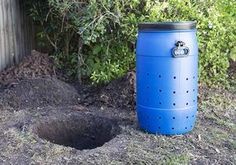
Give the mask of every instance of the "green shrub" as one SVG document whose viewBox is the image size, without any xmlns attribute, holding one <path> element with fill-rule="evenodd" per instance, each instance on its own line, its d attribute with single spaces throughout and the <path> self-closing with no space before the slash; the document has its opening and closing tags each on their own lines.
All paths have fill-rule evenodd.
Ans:
<svg viewBox="0 0 236 165">
<path fill-rule="evenodd" d="M 93 82 L 97 83 L 106 82 L 123 75 L 129 70 L 135 68 L 135 43 L 137 32 L 137 26 L 139 22 L 148 21 L 158 22 L 161 21 L 175 21 L 194 20 L 198 22 L 198 35 L 200 58 L 199 65 L 200 81 L 212 85 L 227 84 L 227 72 L 229 65 L 229 58 L 236 59 L 236 2 L 229 0 L 170 0 L 166 1 L 158 0 L 82 0 L 45 0 L 41 1 L 31 0 L 37 2 L 29 4 L 31 16 L 43 27 L 43 37 L 46 38 L 54 49 L 55 56 L 61 68 L 65 68 L 74 76 L 78 74 L 86 77 L 89 76 Z"/>
</svg>

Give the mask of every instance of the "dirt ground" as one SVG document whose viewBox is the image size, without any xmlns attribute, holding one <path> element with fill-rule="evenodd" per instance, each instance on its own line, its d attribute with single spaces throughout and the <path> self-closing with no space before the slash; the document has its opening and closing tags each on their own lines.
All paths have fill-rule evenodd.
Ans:
<svg viewBox="0 0 236 165">
<path fill-rule="evenodd" d="M 64 82 L 52 76 L 45 76 L 27 77 L 21 80 L 15 80 L 0 86 L 0 164 L 16 164 L 20 165 L 31 164 L 105 164 L 206 164 L 236 164 L 236 85 L 227 90 L 221 89 L 210 89 L 206 87 L 200 87 L 200 97 L 198 117 L 196 125 L 193 131 L 185 135 L 171 136 L 172 137 L 148 134 L 139 129 L 136 118 L 136 114 L 133 109 L 135 105 L 132 84 L 134 80 L 130 76 L 130 74 L 105 86 L 96 87 L 72 85 Z"/>
</svg>

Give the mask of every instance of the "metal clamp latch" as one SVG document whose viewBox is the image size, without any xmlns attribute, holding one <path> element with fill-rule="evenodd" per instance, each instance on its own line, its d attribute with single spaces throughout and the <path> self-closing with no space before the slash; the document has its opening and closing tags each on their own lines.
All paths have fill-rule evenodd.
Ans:
<svg viewBox="0 0 236 165">
<path fill-rule="evenodd" d="M 176 47 L 172 49 L 172 53 L 173 57 L 187 57 L 188 56 L 190 51 L 188 47 L 184 46 L 186 44 L 182 41 L 177 41 L 175 45 Z"/>
</svg>

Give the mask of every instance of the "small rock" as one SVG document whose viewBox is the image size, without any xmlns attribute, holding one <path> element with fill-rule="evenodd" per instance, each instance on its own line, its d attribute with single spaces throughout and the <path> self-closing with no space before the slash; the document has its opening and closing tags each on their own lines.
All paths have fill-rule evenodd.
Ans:
<svg viewBox="0 0 236 165">
<path fill-rule="evenodd" d="M 198 140 L 201 141 L 201 135 L 199 133 L 198 138 Z"/>
</svg>

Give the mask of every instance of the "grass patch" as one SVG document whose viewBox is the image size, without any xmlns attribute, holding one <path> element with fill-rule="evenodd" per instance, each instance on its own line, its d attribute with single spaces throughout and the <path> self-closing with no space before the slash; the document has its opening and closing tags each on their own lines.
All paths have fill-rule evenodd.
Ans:
<svg viewBox="0 0 236 165">
<path fill-rule="evenodd" d="M 165 158 L 160 164 L 167 165 L 165 164 L 170 165 L 183 165 L 187 164 L 185 165 L 189 164 L 190 160 L 190 158 L 187 154 L 184 154 L 180 155 L 172 155 Z"/>
</svg>

